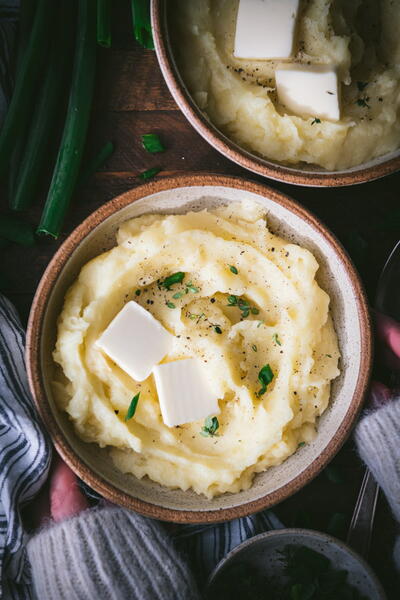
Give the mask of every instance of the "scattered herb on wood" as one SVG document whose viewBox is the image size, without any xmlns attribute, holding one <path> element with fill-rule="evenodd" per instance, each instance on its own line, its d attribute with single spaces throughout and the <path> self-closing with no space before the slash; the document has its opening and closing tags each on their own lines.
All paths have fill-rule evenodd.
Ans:
<svg viewBox="0 0 400 600">
<path fill-rule="evenodd" d="M 159 167 L 153 167 L 139 174 L 139 177 L 144 180 L 147 180 L 152 178 L 156 175 L 161 171 L 161 168 Z"/>
<path fill-rule="evenodd" d="M 126 415 L 125 417 L 125 421 L 127 421 L 131 419 L 135 414 L 139 399 L 140 395 L 139 391 L 132 399 Z"/>
<path fill-rule="evenodd" d="M 208 417 L 205 419 L 205 423 L 200 433 L 203 437 L 213 437 L 219 434 L 215 434 L 219 428 L 219 423 L 218 418 L 214 416 L 215 417 Z"/>
<path fill-rule="evenodd" d="M 267 390 L 268 385 L 272 382 L 274 375 L 271 368 L 269 364 L 263 366 L 258 375 L 258 381 L 259 381 L 261 385 L 261 389 L 256 393 L 257 397 L 262 397 L 260 396 L 264 395 Z"/>
<path fill-rule="evenodd" d="M 142 144 L 146 151 L 153 154 L 163 152 L 165 151 L 165 148 L 161 141 L 159 135 L 152 133 L 148 133 L 150 134 L 145 134 L 141 136 Z"/>
</svg>

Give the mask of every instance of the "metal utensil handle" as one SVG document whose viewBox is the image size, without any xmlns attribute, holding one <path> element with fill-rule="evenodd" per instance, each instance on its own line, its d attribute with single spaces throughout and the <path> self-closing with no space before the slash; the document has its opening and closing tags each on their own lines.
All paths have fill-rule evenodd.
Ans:
<svg viewBox="0 0 400 600">
<path fill-rule="evenodd" d="M 368 557 L 375 514 L 379 491 L 379 487 L 372 475 L 370 471 L 366 469 L 355 508 L 353 514 L 347 538 L 347 543 L 364 558 Z"/>
</svg>

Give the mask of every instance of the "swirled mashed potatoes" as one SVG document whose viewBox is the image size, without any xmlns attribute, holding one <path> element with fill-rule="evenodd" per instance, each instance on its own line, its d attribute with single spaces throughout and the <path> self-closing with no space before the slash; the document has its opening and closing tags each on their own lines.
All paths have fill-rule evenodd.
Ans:
<svg viewBox="0 0 400 600">
<path fill-rule="evenodd" d="M 279 464 L 296 451 L 299 445 L 315 438 L 317 419 L 328 406 L 331 380 L 338 375 L 338 344 L 329 313 L 329 297 L 314 280 L 318 265 L 310 252 L 273 234 L 268 230 L 262 208 L 256 203 L 233 203 L 227 207 L 179 215 L 145 215 L 125 222 L 117 232 L 118 245 L 86 264 L 67 294 L 58 325 L 58 335 L 54 357 L 62 370 L 55 385 L 58 405 L 69 414 L 81 439 L 110 447 L 112 459 L 120 470 L 141 477 L 146 475 L 163 485 L 186 490 L 190 488 L 209 497 L 228 492 L 237 492 L 250 486 L 255 473 Z M 153 376 L 141 383 L 134 381 L 96 347 L 95 342 L 126 302 L 133 299 L 144 307 L 175 336 L 172 349 L 163 362 L 194 356 L 201 358 L 220 406 L 218 436 L 203 437 L 200 432 L 204 422 L 196 422 L 170 428 L 163 424 Z M 260 368 L 270 364 L 274 377 L 263 396 L 258 397 Z M 157 282 L 177 271 L 186 272 L 185 281 L 167 290 Z M 134 418 L 124 421 L 131 400 L 140 390 L 140 399 Z M 247 312 L 228 303 L 231 296 L 244 299 L 251 309 Z M 193 289 L 170 303 L 189 280 Z M 214 330 L 217 323 L 222 334 Z"/>
<path fill-rule="evenodd" d="M 336 170 L 348 168 L 395 150 L 400 147 L 400 0 L 303 0 L 300 5 L 294 61 L 309 64 L 336 65 L 342 92 L 342 116 L 339 122 L 322 121 L 290 114 L 279 104 L 276 93 L 274 72 L 279 62 L 270 60 L 259 61 L 238 59 L 233 56 L 233 44 L 238 0 L 172 0 L 170 20 L 176 58 L 183 78 L 199 107 L 203 109 L 213 123 L 239 145 L 264 157 L 286 163 L 313 163 L 330 170 Z"/>
</svg>

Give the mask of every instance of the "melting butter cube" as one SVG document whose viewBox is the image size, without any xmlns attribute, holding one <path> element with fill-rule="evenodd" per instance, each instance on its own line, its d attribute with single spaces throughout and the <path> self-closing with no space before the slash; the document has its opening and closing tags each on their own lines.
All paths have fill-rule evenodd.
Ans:
<svg viewBox="0 0 400 600">
<path fill-rule="evenodd" d="M 259 59 L 272 59 L 277 58 L 282 59 L 292 57 L 297 17 L 299 5 L 299 0 L 240 0 L 237 17 L 234 47 L 234 56 L 238 58 Z"/>
<path fill-rule="evenodd" d="M 218 400 L 210 387 L 204 372 L 204 366 L 198 358 L 189 358 L 162 364 L 154 367 L 153 372 L 156 384 L 159 402 L 164 423 L 169 427 L 197 421 L 219 412 Z"/>
<path fill-rule="evenodd" d="M 334 68 L 326 66 L 294 64 L 290 65 L 285 65 L 280 66 L 275 72 L 277 92 L 280 103 L 292 112 L 300 116 L 307 116 L 335 121 L 340 119 L 340 106 L 338 77 Z"/>
<path fill-rule="evenodd" d="M 150 375 L 154 366 L 161 361 L 168 352 L 173 342 L 173 336 L 146 310 L 134 301 L 129 301 L 112 321 L 95 344 L 106 354 L 123 370 L 136 381 L 143 381 Z"/>
</svg>

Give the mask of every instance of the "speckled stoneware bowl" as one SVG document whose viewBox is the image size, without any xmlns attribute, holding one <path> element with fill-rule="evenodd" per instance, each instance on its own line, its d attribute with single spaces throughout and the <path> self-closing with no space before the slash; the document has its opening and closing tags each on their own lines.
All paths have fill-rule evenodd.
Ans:
<svg viewBox="0 0 400 600">
<path fill-rule="evenodd" d="M 356 588 L 358 592 L 371 600 L 386 600 L 386 596 L 382 587 L 372 570 L 366 562 L 348 546 L 339 540 L 328 535 L 315 531 L 300 529 L 282 529 L 261 534 L 252 538 L 241 544 L 226 556 L 217 566 L 210 577 L 207 589 L 207 599 L 216 600 L 218 596 L 212 593 L 215 586 L 222 582 L 236 566 L 244 563 L 255 568 L 267 577 L 273 577 L 285 582 L 281 552 L 285 546 L 293 544 L 307 547 L 324 555 L 331 561 L 331 568 L 348 571 L 347 582 Z"/>
<path fill-rule="evenodd" d="M 328 186 L 345 186 L 357 184 L 377 179 L 394 172 L 400 169 L 400 149 L 358 166 L 338 171 L 328 171 L 320 167 L 304 163 L 294 166 L 290 166 L 263 158 L 244 149 L 230 139 L 211 123 L 205 112 L 200 109 L 192 98 L 181 76 L 175 61 L 168 25 L 169 19 L 174 17 L 168 13 L 168 0 L 151 0 L 151 11 L 153 34 L 158 61 L 165 80 L 174 99 L 185 116 L 198 133 L 219 152 L 237 164 L 253 172 L 275 180 L 299 185 L 323 187 Z"/>
<path fill-rule="evenodd" d="M 328 230 L 310 213 L 284 195 L 263 185 L 237 178 L 214 175 L 191 175 L 157 180 L 123 194 L 97 210 L 68 237 L 48 266 L 37 290 L 29 320 L 27 340 L 27 362 L 30 385 L 39 411 L 60 453 L 75 472 L 86 482 L 110 500 L 152 517 L 181 522 L 211 522 L 229 519 L 254 512 L 279 502 L 295 492 L 315 477 L 339 449 L 348 435 L 361 406 L 371 367 L 371 334 L 367 303 L 358 277 L 344 250 Z M 51 356 L 55 343 L 57 317 L 60 313 L 66 291 L 76 278 L 82 266 L 95 256 L 114 246 L 117 228 L 125 220 L 146 213 L 182 213 L 250 198 L 260 203 L 265 209 L 270 227 L 274 232 L 311 250 L 320 264 L 318 279 L 321 286 L 329 293 L 332 300 L 332 313 L 342 352 L 341 375 L 333 383 L 331 406 L 320 420 L 318 435 L 313 443 L 301 448 L 283 464 L 257 476 L 249 490 L 234 494 L 228 494 L 209 500 L 190 491 L 184 492 L 163 487 L 145 478 L 140 480 L 117 471 L 106 451 L 93 444 L 84 443 L 75 434 L 67 416 L 56 409 L 50 385 L 55 367 Z"/>
</svg>

